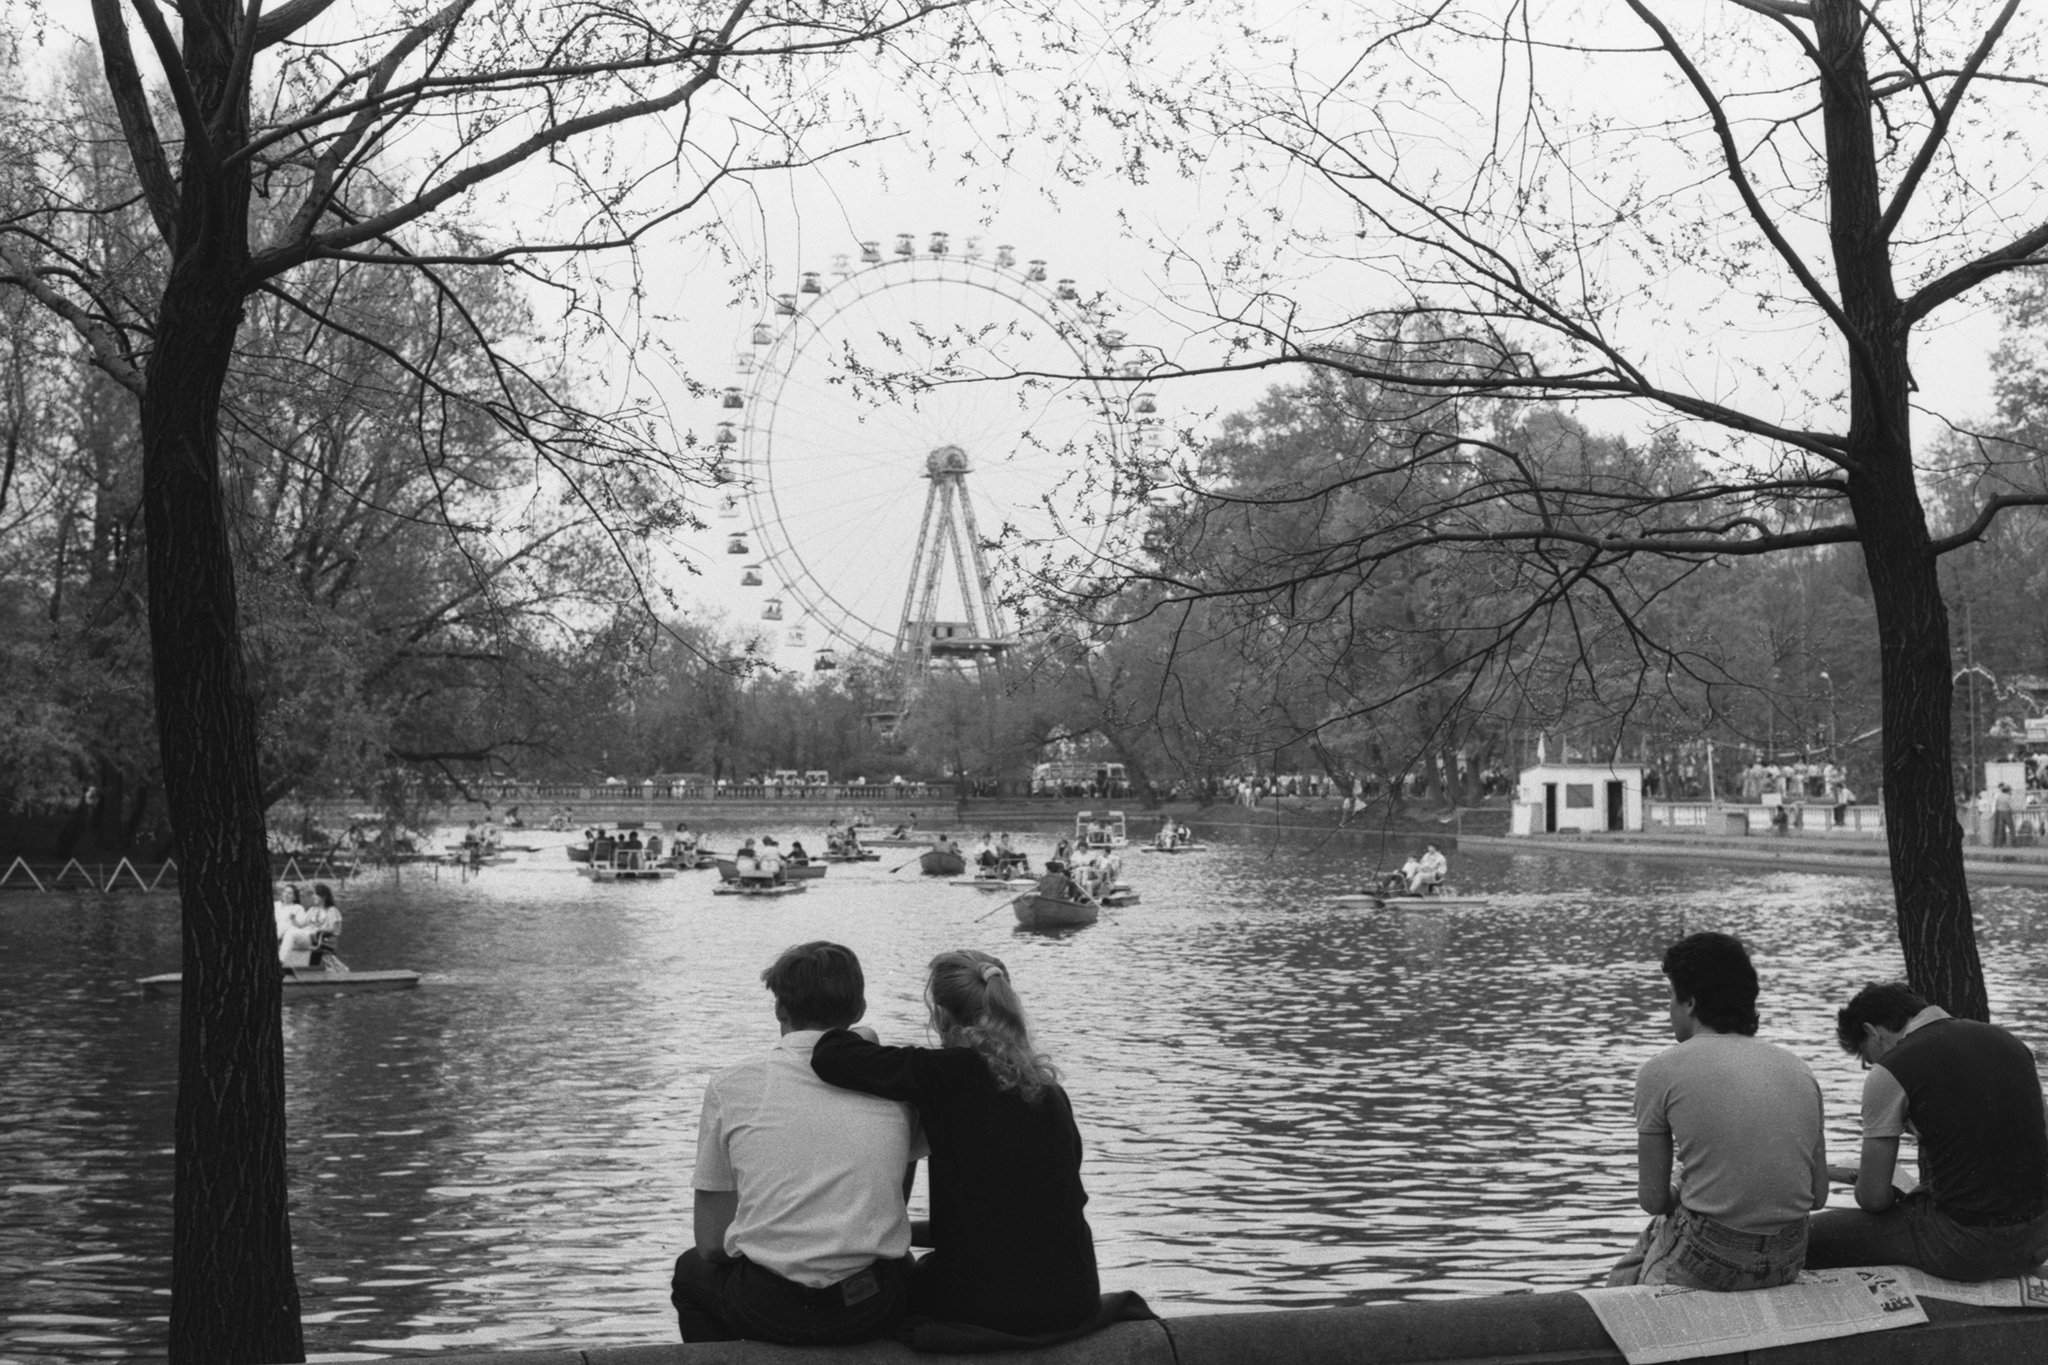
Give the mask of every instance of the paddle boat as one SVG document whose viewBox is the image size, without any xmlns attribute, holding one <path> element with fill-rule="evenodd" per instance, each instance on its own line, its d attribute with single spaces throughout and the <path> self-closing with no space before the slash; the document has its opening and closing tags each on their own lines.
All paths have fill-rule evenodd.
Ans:
<svg viewBox="0 0 2048 1365">
<path fill-rule="evenodd" d="M 781 882 L 765 879 L 746 878 L 722 882 L 712 888 L 712 894 L 771 897 L 800 894 L 806 891 L 807 883 L 803 881 Z"/>
<path fill-rule="evenodd" d="M 1151 853 L 1165 853 L 1174 854 L 1208 852 L 1208 846 L 1194 839 L 1186 833 L 1186 828 L 1169 821 L 1163 824 L 1153 840 L 1140 846 L 1140 851 Z"/>
<path fill-rule="evenodd" d="M 643 851 L 638 849 L 620 849 L 615 851 L 609 863 L 593 862 L 581 869 L 594 880 L 600 882 L 631 881 L 656 881 L 674 877 L 677 873 L 677 868 L 644 862 Z"/>
<path fill-rule="evenodd" d="M 785 861 L 780 863 L 777 875 L 783 881 L 817 880 L 825 877 L 827 869 L 823 863 L 815 862 L 802 864 Z M 742 879 L 738 864 L 734 859 L 716 858 L 715 864 L 722 882 L 736 882 Z"/>
<path fill-rule="evenodd" d="M 1074 841 L 1076 848 L 1083 850 L 1123 848 L 1128 844 L 1125 814 L 1116 809 L 1100 813 L 1084 810 L 1076 814 Z"/>
<path fill-rule="evenodd" d="M 683 871 L 703 870 L 717 867 L 719 858 L 712 850 L 697 848 L 683 848 L 669 851 L 662 856 L 657 865 Z"/>
<path fill-rule="evenodd" d="M 421 980 L 419 972 L 399 970 L 364 971 L 285 968 L 282 976 L 286 999 L 303 999 L 342 993 L 404 990 L 416 988 Z M 137 983 L 147 995 L 174 997 L 181 993 L 181 973 L 172 972 L 137 979 Z"/>
<path fill-rule="evenodd" d="M 1470 908 L 1489 904 L 1493 897 L 1483 894 L 1461 894 L 1446 884 L 1420 893 L 1382 889 L 1358 893 L 1344 894 L 1333 898 L 1333 903 L 1339 906 L 1366 908 L 1414 908 L 1439 909 Z"/>
</svg>

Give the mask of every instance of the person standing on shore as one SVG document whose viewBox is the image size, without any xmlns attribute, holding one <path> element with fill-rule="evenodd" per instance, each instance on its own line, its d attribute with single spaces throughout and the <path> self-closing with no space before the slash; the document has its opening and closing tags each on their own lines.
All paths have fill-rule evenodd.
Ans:
<svg viewBox="0 0 2048 1365">
<path fill-rule="evenodd" d="M 1677 1043 L 1644 1063 L 1636 1077 L 1634 1107 L 1638 1144 L 1638 1202 L 1653 1217 L 1639 1240 L 1608 1276 L 1607 1285 L 1666 1284 L 1722 1292 L 1790 1284 L 1806 1262 L 1809 1212 L 1825 1205 L 1829 1194 L 1820 1088 L 1808 1066 L 1791 1052 L 1756 1039 L 1758 978 L 1743 943 L 1726 933 L 1702 932 L 1682 938 L 1666 951 L 1661 967 L 1669 982 L 1669 1018 Z M 1674 1161 L 1683 1172 L 1673 1184 Z"/>
</svg>

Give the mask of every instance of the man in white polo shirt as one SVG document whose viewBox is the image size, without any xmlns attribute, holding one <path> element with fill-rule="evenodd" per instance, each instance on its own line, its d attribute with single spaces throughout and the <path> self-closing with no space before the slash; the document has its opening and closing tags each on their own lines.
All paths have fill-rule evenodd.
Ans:
<svg viewBox="0 0 2048 1365">
<path fill-rule="evenodd" d="M 788 949 L 763 973 L 783 1035 L 773 1050 L 716 1074 L 705 1089 L 694 1178 L 694 1245 L 677 1259 L 671 1291 L 684 1341 L 748 1338 L 794 1345 L 836 1344 L 874 1339 L 892 1332 L 907 1305 L 910 1229 L 904 1201 L 923 1142 L 909 1106 L 827 1086 L 811 1071 L 810 1050 L 825 1030 L 853 1025 L 865 1013 L 864 976 L 852 950 L 817 940 Z"/>
</svg>

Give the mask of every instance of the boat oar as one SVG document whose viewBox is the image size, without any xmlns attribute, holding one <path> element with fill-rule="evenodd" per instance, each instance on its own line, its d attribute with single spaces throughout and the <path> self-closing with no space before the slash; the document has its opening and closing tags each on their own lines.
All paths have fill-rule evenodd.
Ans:
<svg viewBox="0 0 2048 1365">
<path fill-rule="evenodd" d="M 904 868 L 920 861 L 923 856 L 921 852 L 918 856 L 889 870 L 890 875 L 898 872 Z"/>
</svg>

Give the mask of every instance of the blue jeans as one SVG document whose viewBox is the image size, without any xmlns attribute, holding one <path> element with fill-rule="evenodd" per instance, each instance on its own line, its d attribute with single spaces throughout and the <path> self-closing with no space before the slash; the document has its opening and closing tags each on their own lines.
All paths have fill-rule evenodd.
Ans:
<svg viewBox="0 0 2048 1365">
<path fill-rule="evenodd" d="M 2048 1258 L 2048 1213 L 2030 1221 L 1987 1227 L 1964 1225 L 1941 1213 L 1926 1190 L 1914 1190 L 1881 1214 L 1855 1209 L 1830 1209 L 1812 1215 L 1807 1263 L 1812 1269 L 1880 1265 L 1913 1266 L 1945 1279 L 1975 1282 L 2028 1273 Z"/>
<path fill-rule="evenodd" d="M 1766 1233 L 1749 1233 L 1728 1227 L 1680 1205 L 1670 1214 L 1655 1216 L 1631 1249 L 1608 1275 L 1607 1286 L 1668 1284 L 1702 1290 L 1731 1291 L 1769 1288 L 1794 1282 L 1807 1259 L 1808 1223 L 1803 1218 Z"/>
</svg>

